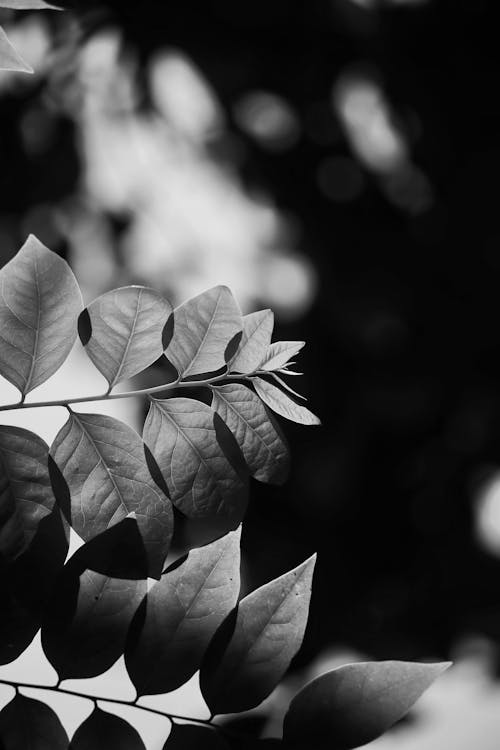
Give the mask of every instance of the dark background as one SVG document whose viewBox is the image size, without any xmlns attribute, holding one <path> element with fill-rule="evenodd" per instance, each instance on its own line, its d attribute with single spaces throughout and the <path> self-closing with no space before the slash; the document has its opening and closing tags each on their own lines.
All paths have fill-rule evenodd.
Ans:
<svg viewBox="0 0 500 750">
<path fill-rule="evenodd" d="M 276 0 L 131 3 L 87 0 L 70 4 L 87 36 L 106 26 L 119 26 L 143 62 L 167 44 L 185 51 L 214 87 L 237 137 L 238 168 L 248 186 L 265 187 L 282 211 L 295 217 L 300 231 L 300 247 L 318 272 L 319 286 L 312 308 L 294 323 L 278 322 L 274 338 L 307 340 L 299 365 L 306 374 L 299 386 L 324 424 L 320 429 L 284 424 L 293 459 L 292 478 L 280 489 L 254 483 L 242 541 L 255 584 L 271 579 L 315 551 L 319 554 L 310 624 L 299 662 L 305 663 L 329 645 L 343 644 L 378 658 L 446 658 L 460 638 L 483 634 L 497 644 L 500 639 L 500 562 L 480 544 L 474 525 L 478 488 L 500 463 L 500 341 L 497 291 L 500 280 L 500 238 L 498 195 L 500 114 L 498 106 L 499 50 L 493 3 L 479 0 L 430 0 L 419 5 L 380 3 L 368 10 L 346 0 Z M 363 187 L 351 198 L 332 199 L 317 176 L 326 158 L 356 159 L 330 103 L 332 84 L 351 65 L 361 65 L 378 78 L 411 148 L 411 156 L 432 185 L 432 202 L 426 210 L 410 211 L 389 198 L 376 174 L 358 163 Z M 25 154 L 14 125 L 39 89 L 5 95 L 0 130 L 3 149 L 0 180 L 4 226 L 21 242 L 21 219 L 32 204 L 59 200 L 76 188 L 80 169 L 71 120 L 54 115 L 52 147 L 35 157 Z M 252 89 L 272 90 L 291 104 L 300 118 L 300 135 L 294 144 L 284 149 L 267 149 L 238 129 L 232 107 L 241 95 Z M 4 245 L 2 256 L 15 250 Z"/>
</svg>

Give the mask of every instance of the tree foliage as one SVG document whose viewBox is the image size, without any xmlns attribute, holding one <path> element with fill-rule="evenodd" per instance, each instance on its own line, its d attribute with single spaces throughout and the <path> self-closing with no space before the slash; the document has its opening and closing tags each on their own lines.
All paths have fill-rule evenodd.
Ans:
<svg viewBox="0 0 500 750">
<path fill-rule="evenodd" d="M 29 430 L 0 427 L 0 585 L 5 614 L 0 622 L 0 663 L 7 664 L 22 653 L 40 627 L 43 650 L 61 680 L 101 675 L 122 656 L 138 696 L 163 694 L 181 686 L 199 670 L 201 691 L 212 715 L 247 711 L 259 705 L 278 685 L 302 643 L 307 623 L 315 556 L 240 599 L 240 532 L 247 501 L 249 477 L 278 484 L 286 480 L 289 461 L 286 443 L 269 409 L 281 416 L 306 425 L 320 424 L 316 416 L 293 398 L 293 393 L 281 376 L 294 375 L 290 362 L 304 342 L 271 342 L 273 317 L 269 309 L 243 316 L 228 287 L 217 286 L 175 308 L 150 288 L 127 287 L 108 292 L 84 308 L 77 283 L 67 263 L 31 235 L 16 257 L 0 271 L 0 373 L 19 389 L 20 401 L 0 410 L 55 405 L 68 409 L 68 418 L 50 447 Z M 368 742 L 396 722 L 446 666 L 384 662 L 350 665 L 326 674 L 306 686 L 292 701 L 284 724 L 284 740 L 289 746 L 346 749 Z M 16 694 L 0 713 L 1 747 L 64 748 L 70 743 L 55 713 L 43 703 L 22 696 L 17 685 Z M 106 394 L 51 402 L 26 402 L 24 398 L 62 366 L 78 335 L 91 361 L 110 384 Z M 144 747 L 138 734 L 126 721 L 96 707 L 71 739 L 70 748 Z M 165 567 L 174 530 L 174 508 L 189 519 L 220 519 L 225 533 Z M 80 413 L 72 407 L 80 401 L 145 396 L 151 402 L 141 436 L 120 420 L 99 414 Z M 164 747 L 230 747 L 230 738 L 219 725 L 197 726 L 175 723 Z M 114 392 L 115 385 L 140 373 L 161 356 L 177 371 L 174 381 L 132 392 Z M 70 526 L 86 543 L 65 563 Z M 205 401 L 188 396 L 191 388 L 207 392 Z M 147 577 L 157 580 L 148 588 Z"/>
</svg>

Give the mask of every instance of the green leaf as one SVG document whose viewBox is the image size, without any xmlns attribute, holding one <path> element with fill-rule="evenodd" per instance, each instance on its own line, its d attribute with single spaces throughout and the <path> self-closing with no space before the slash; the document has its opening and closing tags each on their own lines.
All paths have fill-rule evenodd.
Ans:
<svg viewBox="0 0 500 750">
<path fill-rule="evenodd" d="M 278 388 L 262 378 L 256 377 L 252 379 L 255 390 L 265 404 L 278 414 L 292 421 L 307 425 L 320 425 L 321 423 L 318 417 L 305 407 L 296 403 Z"/>
<path fill-rule="evenodd" d="M 224 624 L 210 646 L 200 671 L 200 685 L 205 701 L 213 714 L 239 712 L 254 708 L 268 696 L 280 681 L 301 645 L 307 622 L 312 580 L 316 554 L 298 567 L 261 587 L 244 598 L 237 607 L 234 629 L 227 644 L 217 637 L 224 628 Z"/>
<path fill-rule="evenodd" d="M 257 370 L 265 357 L 270 343 L 274 324 L 274 315 L 271 310 L 267 309 L 246 315 L 242 318 L 243 326 L 243 332 L 239 348 L 234 358 L 231 362 L 229 368 L 231 372 L 249 373 Z"/>
<path fill-rule="evenodd" d="M 361 746 L 374 740 L 405 715 L 422 693 L 449 667 L 450 663 L 423 664 L 410 662 L 386 661 L 348 664 L 324 674 L 307 684 L 293 699 L 284 720 L 284 737 L 302 748 L 303 744 L 315 750 L 347 750 Z"/>
<path fill-rule="evenodd" d="M 7 565 L 0 562 L 0 599 L 2 603 L 0 621 L 0 664 L 6 664 L 15 660 L 28 646 L 40 627 L 43 615 L 59 573 L 62 569 L 68 548 L 68 538 L 62 522 L 59 509 L 55 508 L 53 512 L 40 522 L 35 536 L 27 550 L 13 562 Z"/>
<path fill-rule="evenodd" d="M 96 707 L 90 715 L 80 726 L 76 731 L 70 743 L 70 750 L 146 750 L 143 742 L 137 731 L 125 720 L 113 714 L 103 711 Z"/>
<path fill-rule="evenodd" d="M 60 10 L 62 9 L 58 7 L 50 4 L 41 0 L 0 0 L 0 8 L 6 8 L 18 10 L 41 10 L 45 9 Z"/>
<path fill-rule="evenodd" d="M 269 347 L 265 358 L 261 363 L 260 368 L 266 370 L 278 370 L 286 365 L 292 357 L 296 355 L 304 346 L 306 342 L 285 341 L 273 342 Z"/>
<path fill-rule="evenodd" d="M 144 444 L 139 435 L 126 424 L 109 416 L 73 412 L 56 437 L 49 452 L 60 470 L 69 490 L 70 506 L 62 508 L 74 530 L 86 541 L 116 524 L 131 514 L 135 514 L 150 565 L 150 575 L 159 578 L 168 551 L 173 530 L 173 513 L 171 504 L 152 479 L 146 460 Z"/>
<path fill-rule="evenodd" d="M 67 357 L 75 341 L 77 333 L 77 320 L 83 304 L 80 291 L 74 275 L 66 262 L 39 242 L 34 236 L 30 236 L 16 256 L 0 270 L 0 373 L 25 395 L 44 382 L 59 369 Z"/>
<path fill-rule="evenodd" d="M 237 525 L 244 512 L 246 501 L 246 487 L 229 462 L 217 439 L 213 412 L 209 406 L 193 399 L 181 398 L 172 398 L 164 400 L 153 399 L 145 422 L 143 437 L 153 454 L 165 479 L 172 502 L 188 517 L 201 517 L 218 514 L 231 520 Z"/>
<path fill-rule="evenodd" d="M 212 388 L 213 398 L 212 407 L 220 416 L 234 435 L 243 453 L 251 474 L 260 481 L 280 484 L 286 480 L 289 468 L 289 454 L 286 446 L 270 420 L 265 408 L 260 399 L 253 391 L 243 385 L 235 383 Z"/>
<path fill-rule="evenodd" d="M 69 739 L 57 715 L 49 706 L 42 702 L 17 693 L 13 699 L 0 711 L 0 747 L 4 750 L 67 750 Z"/>
<path fill-rule="evenodd" d="M 0 70 L 6 70 L 16 72 L 32 73 L 34 72 L 30 65 L 21 57 L 10 42 L 2 27 L 0 27 Z"/>
<path fill-rule="evenodd" d="M 142 371 L 160 357 L 163 353 L 162 334 L 172 310 L 170 303 L 152 289 L 135 286 L 128 286 L 111 291 L 101 296 L 89 305 L 81 315 L 79 321 L 80 337 L 91 360 L 107 380 L 111 388 L 121 381 L 132 377 Z"/>
<path fill-rule="evenodd" d="M 225 353 L 228 345 L 242 329 L 242 322 L 240 310 L 229 289 L 224 286 L 217 286 L 185 302 L 174 311 L 174 334 L 165 354 L 169 361 L 177 370 L 179 377 L 186 378 L 219 370 L 226 365 Z"/>
<path fill-rule="evenodd" d="M 110 668 L 123 653 L 128 628 L 136 610 L 146 593 L 147 583 L 146 579 L 132 580 L 112 578 L 88 569 L 82 569 L 81 558 L 72 558 L 65 568 L 57 584 L 57 588 L 42 627 L 42 643 L 45 654 L 58 673 L 60 679 L 74 678 L 79 679 L 97 676 Z"/>
<path fill-rule="evenodd" d="M 54 501 L 47 465 L 48 447 L 42 439 L 33 433 L 17 427 L 0 426 L 0 555 L 7 559 L 14 559 L 26 550 L 36 533 L 40 521 L 52 512 Z"/>
<path fill-rule="evenodd" d="M 169 692 L 183 685 L 199 668 L 206 649 L 215 631 L 236 604 L 240 586 L 239 569 L 240 555 L 239 550 L 240 528 L 203 547 L 191 550 L 182 564 L 163 574 L 159 582 L 152 587 L 136 616 L 139 632 L 137 638 L 130 638 L 125 651 L 125 659 L 127 670 L 139 696 Z"/>
<path fill-rule="evenodd" d="M 229 750 L 229 746 L 221 736 L 215 727 L 197 726 L 193 724 L 182 724 L 172 723 L 171 731 L 163 747 L 163 750 Z"/>
</svg>

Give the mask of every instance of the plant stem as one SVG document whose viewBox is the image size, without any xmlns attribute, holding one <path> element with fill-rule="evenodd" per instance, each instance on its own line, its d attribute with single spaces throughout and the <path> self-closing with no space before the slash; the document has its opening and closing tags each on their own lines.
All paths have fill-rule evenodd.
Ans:
<svg viewBox="0 0 500 750">
<path fill-rule="evenodd" d="M 11 681 L 0 678 L 0 684 L 4 684 L 13 687 L 17 692 L 19 688 L 39 689 L 69 695 L 90 700 L 94 702 L 100 701 L 119 704 L 165 717 L 172 720 L 176 719 L 196 723 L 213 726 L 210 719 L 201 719 L 188 716 L 183 716 L 167 712 L 141 705 L 133 701 L 91 695 L 65 689 L 58 686 L 50 686 L 28 683 Z"/>
<path fill-rule="evenodd" d="M 58 400 L 27 403 L 23 401 L 12 404 L 0 405 L 0 411 L 7 411 L 25 409 L 48 407 L 67 407 L 71 404 L 90 402 L 105 401 L 149 395 L 165 391 L 183 388 L 207 387 L 224 380 L 249 380 L 253 377 L 261 375 L 269 375 L 270 371 L 263 371 L 257 370 L 246 375 L 234 374 L 227 374 L 227 373 L 204 380 L 194 381 L 175 381 L 157 386 L 133 391 L 114 393 L 107 392 L 102 394 Z"/>
</svg>

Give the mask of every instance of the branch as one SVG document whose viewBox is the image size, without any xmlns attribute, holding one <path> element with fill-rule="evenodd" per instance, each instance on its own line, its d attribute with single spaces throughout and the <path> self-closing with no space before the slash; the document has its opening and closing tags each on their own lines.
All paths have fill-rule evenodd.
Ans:
<svg viewBox="0 0 500 750">
<path fill-rule="evenodd" d="M 0 406 L 0 412 L 27 409 L 47 407 L 66 407 L 72 404 L 90 402 L 105 401 L 149 395 L 163 391 L 183 388 L 208 387 L 215 383 L 225 380 L 251 380 L 252 377 L 263 375 L 269 375 L 272 371 L 262 370 L 257 370 L 246 375 L 242 374 L 224 374 L 203 380 L 195 381 L 181 381 L 177 380 L 172 382 L 148 388 L 125 392 L 113 393 L 106 392 L 102 394 L 58 400 L 26 403 L 23 397 L 19 402 Z"/>
</svg>

